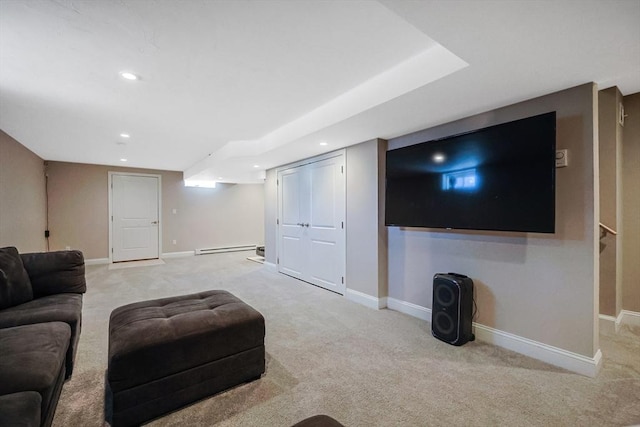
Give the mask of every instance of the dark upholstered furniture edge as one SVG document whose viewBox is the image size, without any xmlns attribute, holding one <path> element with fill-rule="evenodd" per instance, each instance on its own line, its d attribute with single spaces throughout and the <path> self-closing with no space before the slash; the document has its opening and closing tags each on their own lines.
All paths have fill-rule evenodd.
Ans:
<svg viewBox="0 0 640 427">
<path fill-rule="evenodd" d="M 17 249 L 14 247 L 4 247 L 0 249 L 0 309 L 8 308 L 33 300 L 33 295 L 32 286 L 28 275 Z"/>
<path fill-rule="evenodd" d="M 86 293 L 85 269 L 84 258 L 82 252 L 77 250 L 71 250 L 69 251 L 61 251 L 41 253 L 30 253 L 20 254 L 25 268 L 30 278 L 34 298 L 38 298 L 43 296 L 62 293 Z"/>
<path fill-rule="evenodd" d="M 65 378 L 65 361 L 71 333 L 69 325 L 63 322 L 47 322 L 0 329 L 0 345 L 2 349 L 0 361 L 0 393 L 4 396 L 17 393 L 30 392 L 37 392 L 41 398 L 40 415 L 41 413 L 40 425 L 47 427 L 51 425 L 53 417 Z M 9 418 L 15 418 L 17 422 L 22 419 L 20 413 L 13 412 L 3 415 Z M 11 405 L 4 410 L 22 410 L 20 406 Z"/>
<path fill-rule="evenodd" d="M 41 398 L 40 394 L 34 391 L 24 391 L 0 396 L 0 426 L 27 427 L 39 427 L 41 422 Z"/>
<path fill-rule="evenodd" d="M 291 427 L 345 427 L 336 420 L 326 415 L 316 415 L 311 417 L 310 417 L 297 423 Z"/>
</svg>

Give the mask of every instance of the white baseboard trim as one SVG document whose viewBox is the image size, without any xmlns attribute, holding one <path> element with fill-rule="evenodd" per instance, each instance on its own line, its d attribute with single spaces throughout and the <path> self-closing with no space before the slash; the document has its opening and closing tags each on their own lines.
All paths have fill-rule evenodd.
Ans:
<svg viewBox="0 0 640 427">
<path fill-rule="evenodd" d="M 86 259 L 85 261 L 85 265 L 96 265 L 109 264 L 109 258 L 98 258 L 96 259 Z"/>
<path fill-rule="evenodd" d="M 370 308 L 378 310 L 378 309 L 385 308 L 387 303 L 387 297 L 377 298 L 367 294 L 351 289 L 346 289 L 344 296 L 348 299 L 355 302 Z"/>
<path fill-rule="evenodd" d="M 619 316 L 620 320 L 619 324 L 623 324 L 635 326 L 640 326 L 640 312 L 636 312 L 627 310 L 621 310 L 621 312 Z"/>
<path fill-rule="evenodd" d="M 387 299 L 387 308 L 404 313 L 405 314 L 430 322 L 432 317 L 432 310 L 415 304 L 389 297 Z"/>
<path fill-rule="evenodd" d="M 622 324 L 633 326 L 640 326 L 640 312 L 636 312 L 628 310 L 622 310 L 617 317 L 612 316 L 608 315 L 604 315 L 600 314 L 599 318 L 601 322 L 601 325 L 609 325 L 611 321 L 615 328 L 615 332 L 618 333 L 620 328 Z"/>
<path fill-rule="evenodd" d="M 613 322 L 616 322 L 616 317 L 608 315 L 600 314 L 599 315 L 599 319 L 601 320 Z"/>
<path fill-rule="evenodd" d="M 162 258 L 177 258 L 194 256 L 196 252 L 192 251 L 181 251 L 179 252 L 173 252 L 163 253 L 161 257 Z"/>
<path fill-rule="evenodd" d="M 275 263 L 269 262 L 268 262 L 265 260 L 263 264 L 265 267 L 271 271 L 277 272 L 277 268 Z"/>
<path fill-rule="evenodd" d="M 601 368 L 602 362 L 602 355 L 599 349 L 593 358 L 585 356 L 522 337 L 473 322 L 474 330 L 477 339 L 486 342 L 493 344 L 568 370 L 574 372 L 591 377 L 595 377 Z M 421 319 L 430 322 L 432 310 L 428 308 L 404 301 L 388 297 L 386 307 Z"/>
<path fill-rule="evenodd" d="M 175 252 L 163 253 L 160 258 L 172 258 L 185 257 L 194 256 L 194 251 L 184 251 L 180 252 Z M 109 258 L 99 258 L 95 259 L 85 259 L 85 265 L 93 265 L 110 264 Z"/>
<path fill-rule="evenodd" d="M 610 333 L 613 332 L 617 332 L 619 327 L 619 323 L 617 322 L 617 318 L 613 316 L 600 314 L 599 317 L 599 324 L 600 332 Z"/>
<path fill-rule="evenodd" d="M 499 330 L 483 325 L 474 322 L 475 332 L 476 338 L 482 341 L 490 343 L 568 370 L 583 375 L 591 377 L 597 376 L 602 364 L 602 354 L 599 349 L 592 358 L 522 337 Z"/>
</svg>

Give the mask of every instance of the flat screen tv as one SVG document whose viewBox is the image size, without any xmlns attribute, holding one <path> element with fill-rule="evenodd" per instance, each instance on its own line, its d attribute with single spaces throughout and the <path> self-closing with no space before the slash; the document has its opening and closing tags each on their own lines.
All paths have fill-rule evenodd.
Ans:
<svg viewBox="0 0 640 427">
<path fill-rule="evenodd" d="M 444 138 L 386 151 L 385 224 L 389 226 L 551 233 L 555 232 L 555 181 L 556 113 L 551 112 Z"/>
</svg>

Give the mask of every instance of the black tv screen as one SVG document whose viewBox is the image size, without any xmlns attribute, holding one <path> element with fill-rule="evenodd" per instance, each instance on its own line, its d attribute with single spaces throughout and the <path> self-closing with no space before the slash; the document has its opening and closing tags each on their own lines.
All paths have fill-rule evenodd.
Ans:
<svg viewBox="0 0 640 427">
<path fill-rule="evenodd" d="M 485 128 L 475 131 L 386 151 L 385 223 L 390 226 L 553 233 L 555 229 L 555 180 L 556 114 L 552 112 Z"/>
</svg>

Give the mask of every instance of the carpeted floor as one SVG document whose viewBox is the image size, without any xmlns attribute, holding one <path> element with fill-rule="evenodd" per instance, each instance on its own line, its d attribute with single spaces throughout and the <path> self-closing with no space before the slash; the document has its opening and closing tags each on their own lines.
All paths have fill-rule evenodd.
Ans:
<svg viewBox="0 0 640 427">
<path fill-rule="evenodd" d="M 104 420 L 104 380 L 107 361 L 107 331 L 110 312 L 116 307 L 131 302 L 214 289 L 229 290 L 261 312 L 266 320 L 267 370 L 261 379 L 201 401 L 151 422 L 152 426 L 288 426 L 311 415 L 323 413 L 332 416 L 347 426 L 494 426 L 619 426 L 640 424 L 640 330 L 624 327 L 618 334 L 604 333 L 600 336 L 605 365 L 595 380 L 571 373 L 503 349 L 477 341 L 456 348 L 432 338 L 429 323 L 391 310 L 373 310 L 349 301 L 340 296 L 279 274 L 265 266 L 246 259 L 247 253 L 239 252 L 165 260 L 163 265 L 109 271 L 106 265 L 87 267 L 88 290 L 84 300 L 82 332 L 73 376 L 64 386 L 53 424 L 58 427 L 107 425 Z"/>
</svg>

